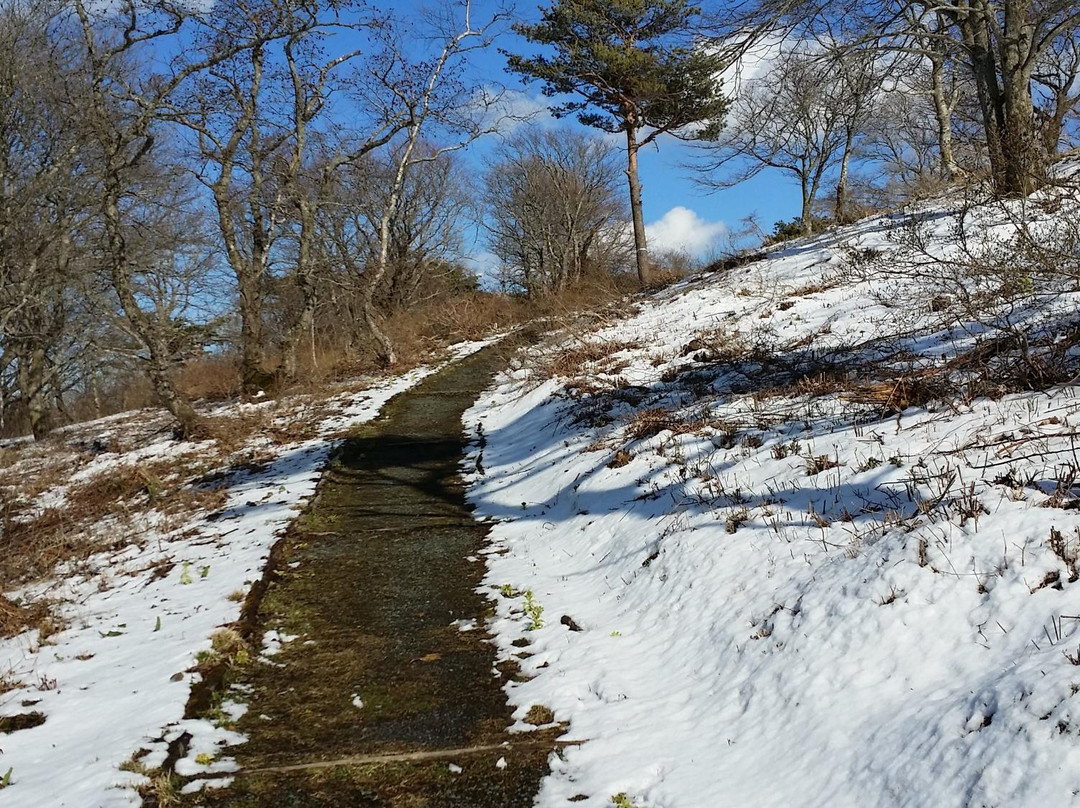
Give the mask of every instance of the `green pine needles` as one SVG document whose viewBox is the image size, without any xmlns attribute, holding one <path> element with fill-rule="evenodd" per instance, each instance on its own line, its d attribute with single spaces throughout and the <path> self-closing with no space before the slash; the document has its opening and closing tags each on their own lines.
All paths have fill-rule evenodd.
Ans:
<svg viewBox="0 0 1080 808">
<path fill-rule="evenodd" d="M 715 139 L 720 133 L 728 99 L 722 94 L 719 75 L 728 59 L 698 29 L 702 9 L 684 0 L 555 0 L 538 23 L 515 25 L 515 30 L 531 42 L 552 49 L 553 53 L 534 56 L 507 54 L 509 68 L 529 80 L 540 80 L 544 96 L 570 98 L 551 107 L 557 117 L 575 114 L 583 124 L 610 132 L 624 132 L 627 140 L 628 177 L 640 282 L 647 287 L 650 277 L 637 167 L 637 151 L 666 133 L 689 139 Z"/>
</svg>

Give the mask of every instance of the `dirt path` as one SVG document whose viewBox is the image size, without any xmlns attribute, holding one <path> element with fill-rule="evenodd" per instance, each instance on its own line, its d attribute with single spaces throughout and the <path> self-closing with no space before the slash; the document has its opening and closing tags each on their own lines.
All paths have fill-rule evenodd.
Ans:
<svg viewBox="0 0 1080 808">
<path fill-rule="evenodd" d="M 208 805 L 512 808 L 530 806 L 555 744 L 552 732 L 507 735 L 510 719 L 492 649 L 482 630 L 461 631 L 454 621 L 482 621 L 490 606 L 475 590 L 484 571 L 478 556 L 487 528 L 472 520 L 458 473 L 464 446 L 461 417 L 503 361 L 497 350 L 487 349 L 454 365 L 387 404 L 382 416 L 345 444 L 328 473 L 316 503 L 302 516 L 284 548 L 278 575 L 268 589 L 258 612 L 259 627 L 297 636 L 268 664 L 248 664 L 238 677 L 250 710 L 237 726 L 250 740 L 234 750 L 242 771 L 229 789 L 203 793 L 198 803 Z"/>
</svg>

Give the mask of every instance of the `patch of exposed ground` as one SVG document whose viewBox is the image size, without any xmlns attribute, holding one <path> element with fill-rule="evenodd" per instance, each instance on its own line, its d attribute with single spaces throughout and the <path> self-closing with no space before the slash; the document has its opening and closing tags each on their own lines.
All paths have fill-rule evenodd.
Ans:
<svg viewBox="0 0 1080 808">
<path fill-rule="evenodd" d="M 491 606 L 477 591 L 484 569 L 479 556 L 488 528 L 472 519 L 459 473 L 464 444 L 461 417 L 503 361 L 499 353 L 491 348 L 454 365 L 392 401 L 381 417 L 345 443 L 324 480 L 319 497 L 283 543 L 276 572 L 257 613 L 258 629 L 295 637 L 268 661 L 247 665 L 234 676 L 250 707 L 236 726 L 249 740 L 234 750 L 240 772 L 230 786 L 199 794 L 198 803 L 210 806 L 446 806 L 507 808 L 530 806 L 556 742 L 551 730 L 510 736 L 511 717 L 496 669 L 496 656 L 481 626 Z"/>
</svg>

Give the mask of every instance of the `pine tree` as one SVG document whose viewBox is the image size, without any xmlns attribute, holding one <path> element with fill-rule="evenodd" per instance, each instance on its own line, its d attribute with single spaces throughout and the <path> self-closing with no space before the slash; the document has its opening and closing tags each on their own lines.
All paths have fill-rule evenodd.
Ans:
<svg viewBox="0 0 1080 808">
<path fill-rule="evenodd" d="M 644 287 L 651 282 L 637 165 L 638 150 L 666 133 L 690 139 L 713 139 L 718 135 L 727 103 L 720 91 L 719 74 L 726 61 L 694 32 L 702 11 L 685 0 L 555 0 L 550 8 L 543 9 L 540 23 L 515 25 L 515 30 L 531 42 L 554 49 L 554 55 L 527 56 L 508 54 L 509 68 L 527 78 L 543 82 L 543 93 L 548 97 L 577 96 L 551 109 L 557 117 L 576 113 L 582 123 L 611 133 L 624 132 L 627 145 L 627 168 L 639 280 Z"/>
</svg>

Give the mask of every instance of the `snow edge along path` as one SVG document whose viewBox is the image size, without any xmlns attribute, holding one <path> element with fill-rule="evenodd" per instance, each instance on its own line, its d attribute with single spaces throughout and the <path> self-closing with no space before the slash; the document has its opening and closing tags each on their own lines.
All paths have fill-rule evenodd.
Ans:
<svg viewBox="0 0 1080 808">
<path fill-rule="evenodd" d="M 708 330 L 737 337 L 768 325 L 777 344 L 870 344 L 898 317 L 923 318 L 911 344 L 931 359 L 953 354 L 971 332 L 941 331 L 919 306 L 888 308 L 895 280 L 838 279 L 845 242 L 866 250 L 893 250 L 880 219 L 780 251 L 745 269 L 680 286 L 646 299 L 636 314 L 585 339 L 608 351 L 584 375 L 644 397 L 639 405 L 615 396 L 611 422 L 573 422 L 566 379 L 538 377 L 526 362 L 504 374 L 464 417 L 469 434 L 482 436 L 464 467 L 477 517 L 492 520 L 483 591 L 496 602 L 491 629 L 501 659 L 516 658 L 527 680 L 506 685 L 519 732 L 531 705 L 545 705 L 581 744 L 553 757 L 536 806 L 606 808 L 622 793 L 637 808 L 859 808 L 863 806 L 967 808 L 1080 805 L 1080 586 L 1046 541 L 1055 529 L 1080 552 L 1080 499 L 1054 506 L 1054 457 L 1068 457 L 1080 406 L 1074 387 L 864 419 L 839 395 L 756 398 L 733 393 L 733 381 L 720 377 L 705 407 L 663 380 L 695 368 L 690 342 Z M 736 428 L 626 435 L 627 420 L 648 407 Z M 1047 451 L 1041 458 L 1009 453 L 1010 435 Z M 936 225 L 936 245 L 946 252 L 951 221 L 945 214 Z M 1008 467 L 1027 486 L 993 479 Z M 1061 298 L 1062 311 L 1076 310 L 1078 294 Z"/>
<path fill-rule="evenodd" d="M 176 764 L 179 774 L 227 773 L 236 767 L 228 757 L 218 757 L 224 746 L 243 740 L 205 720 L 182 720 L 197 654 L 208 649 L 212 632 L 238 618 L 240 603 L 228 597 L 259 579 L 271 547 L 313 495 L 328 459 L 340 441 L 329 436 L 376 418 L 386 402 L 446 366 L 497 340 L 454 345 L 449 359 L 378 383 L 357 393 L 335 397 L 333 414 L 321 422 L 318 438 L 286 446 L 264 470 L 236 477 L 230 484 L 223 517 L 214 521 L 198 518 L 181 537 L 146 541 L 143 551 L 134 546 L 89 558 L 90 568 L 109 568 L 113 585 L 99 592 L 98 577 L 78 572 L 22 590 L 24 595 L 47 590 L 51 598 L 62 598 L 65 629 L 39 645 L 35 630 L 0 642 L 0 674 L 24 686 L 0 695 L 0 717 L 38 711 L 47 716 L 43 725 L 0 736 L 0 778 L 10 769 L 10 784 L 0 792 L 0 804 L 7 806 L 97 808 L 141 805 L 136 788 L 148 781 L 145 775 L 117 768 L 139 750 L 145 751 L 139 762 L 151 770 L 164 762 L 169 742 L 186 731 L 193 736 L 187 756 Z M 162 562 L 176 564 L 164 578 L 153 574 Z M 241 715 L 245 706 L 226 701 L 224 712 Z M 273 655 L 273 644 L 289 638 L 272 638 L 265 653 Z"/>
</svg>

